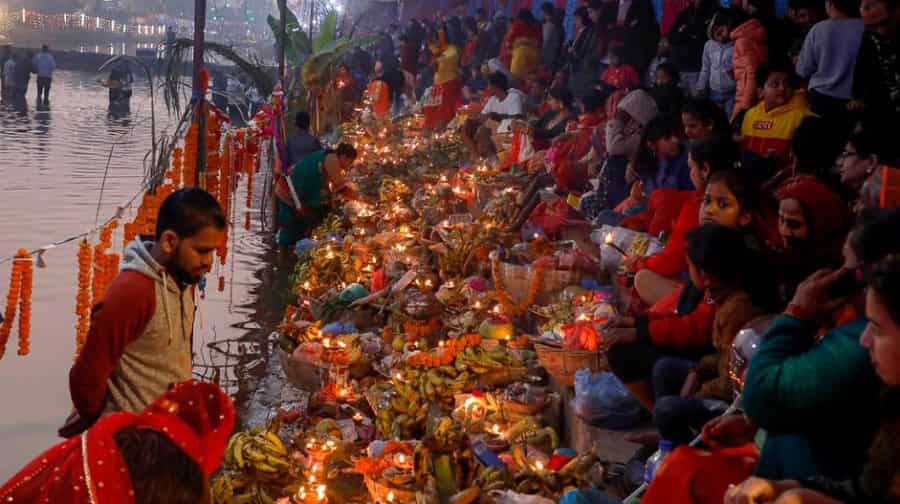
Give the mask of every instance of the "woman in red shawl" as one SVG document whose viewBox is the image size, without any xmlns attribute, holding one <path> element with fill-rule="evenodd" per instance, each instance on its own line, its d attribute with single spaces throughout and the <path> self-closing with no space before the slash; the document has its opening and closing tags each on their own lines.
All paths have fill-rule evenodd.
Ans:
<svg viewBox="0 0 900 504">
<path fill-rule="evenodd" d="M 36 458 L 0 488 L 0 502 L 87 504 L 193 504 L 209 501 L 208 477 L 220 466 L 227 441 L 234 427 L 235 411 L 231 400 L 217 385 L 190 380 L 176 385 L 139 414 L 122 412 L 106 415 L 87 431 L 58 444 Z"/>
<path fill-rule="evenodd" d="M 781 277 L 783 284 L 782 296 L 789 299 L 799 283 L 818 269 L 839 267 L 843 262 L 842 247 L 851 224 L 850 213 L 845 202 L 816 177 L 809 175 L 799 175 L 785 181 L 776 191 L 778 203 L 777 229 L 784 252 L 781 263 Z"/>
</svg>

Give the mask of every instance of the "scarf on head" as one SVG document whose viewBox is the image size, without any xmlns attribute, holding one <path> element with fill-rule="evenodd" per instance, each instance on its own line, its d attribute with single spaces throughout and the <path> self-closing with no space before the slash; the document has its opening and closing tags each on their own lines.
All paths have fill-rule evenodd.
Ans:
<svg viewBox="0 0 900 504">
<path fill-rule="evenodd" d="M 235 412 L 233 402 L 217 385 L 189 380 L 173 387 L 139 414 L 121 412 L 104 416 L 92 427 L 80 435 L 61 442 L 37 457 L 0 488 L 0 502 L 45 502 L 75 504 L 133 504 L 135 497 L 127 466 L 119 450 L 114 437 L 116 433 L 130 426 L 155 430 L 165 435 L 192 459 L 208 478 L 221 464 L 224 450 L 234 426 Z"/>
<path fill-rule="evenodd" d="M 850 216 L 846 205 L 837 194 L 832 191 L 816 177 L 809 175 L 798 175 L 787 180 L 775 191 L 779 202 L 786 199 L 797 199 L 805 209 L 809 234 L 808 243 L 816 249 L 841 250 L 842 246 L 850 225 Z"/>
</svg>

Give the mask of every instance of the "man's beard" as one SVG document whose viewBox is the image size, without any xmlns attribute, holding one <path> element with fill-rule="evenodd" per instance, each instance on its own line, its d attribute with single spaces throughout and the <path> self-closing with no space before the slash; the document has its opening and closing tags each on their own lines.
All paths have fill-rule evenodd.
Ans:
<svg viewBox="0 0 900 504">
<path fill-rule="evenodd" d="M 198 276 L 194 276 L 189 273 L 178 265 L 175 264 L 167 268 L 180 285 L 197 285 L 203 277 L 203 275 Z"/>
</svg>

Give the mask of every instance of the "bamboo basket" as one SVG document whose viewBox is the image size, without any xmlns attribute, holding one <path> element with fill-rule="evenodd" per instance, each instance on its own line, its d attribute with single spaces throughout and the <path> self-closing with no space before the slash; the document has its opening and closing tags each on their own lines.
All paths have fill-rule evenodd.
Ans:
<svg viewBox="0 0 900 504">
<path fill-rule="evenodd" d="M 278 353 L 280 361 L 289 382 L 295 387 L 301 390 L 312 392 L 318 391 L 322 385 L 322 369 L 314 363 L 300 361 L 292 358 L 293 357 L 279 348 Z"/>
<path fill-rule="evenodd" d="M 398 503 L 403 504 L 415 504 L 417 500 L 415 491 L 405 490 L 394 488 L 374 479 L 370 475 L 365 475 L 364 480 L 372 502 L 378 504 Z M 393 493 L 393 500 L 390 500 L 388 497 L 391 492 Z"/>
<path fill-rule="evenodd" d="M 501 261 L 499 268 L 499 275 L 504 289 L 516 304 L 522 302 L 528 294 L 533 275 L 533 268 L 529 266 L 518 265 Z M 546 269 L 544 273 L 544 277 L 535 302 L 540 305 L 549 304 L 558 293 L 570 285 L 579 285 L 584 275 L 583 272 L 570 270 L 554 270 Z"/>
<path fill-rule="evenodd" d="M 574 386 L 574 375 L 576 371 L 587 368 L 593 373 L 609 370 L 608 363 L 605 351 L 593 352 L 578 350 L 569 350 L 537 343 L 535 348 L 539 362 L 555 380 L 567 386 Z"/>
</svg>

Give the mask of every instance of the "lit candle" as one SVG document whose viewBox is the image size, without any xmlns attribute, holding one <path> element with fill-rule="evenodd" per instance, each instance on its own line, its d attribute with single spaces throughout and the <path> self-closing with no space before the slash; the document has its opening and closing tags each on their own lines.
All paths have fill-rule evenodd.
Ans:
<svg viewBox="0 0 900 504">
<path fill-rule="evenodd" d="M 405 455 L 403 454 L 399 454 L 397 458 L 398 463 L 400 464 L 404 464 L 405 462 Z"/>
<path fill-rule="evenodd" d="M 363 419 L 363 415 L 360 413 L 358 412 L 354 414 L 353 419 L 353 420 L 357 422 L 361 422 Z"/>
<path fill-rule="evenodd" d="M 326 486 L 324 485 L 319 485 L 316 489 L 317 497 L 319 500 L 323 501 L 325 500 Z"/>
<path fill-rule="evenodd" d="M 614 242 L 613 237 L 611 232 L 606 235 L 604 240 L 605 244 L 624 256 L 627 256 L 627 253 L 617 245 Z"/>
<path fill-rule="evenodd" d="M 499 425 L 498 424 L 494 424 L 491 429 L 492 433 L 499 436 L 501 434 L 501 430 Z"/>
<path fill-rule="evenodd" d="M 394 492 L 390 490 L 387 496 L 387 501 L 389 502 L 393 502 L 395 498 Z"/>
<path fill-rule="evenodd" d="M 535 468 L 538 472 L 539 471 L 543 470 L 544 466 L 543 463 L 539 460 L 537 461 L 535 461 Z"/>
</svg>

